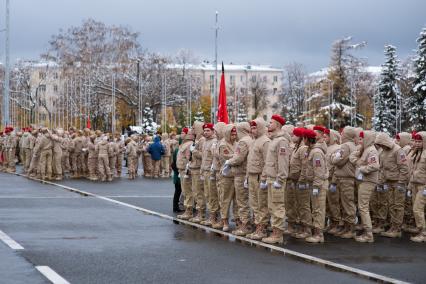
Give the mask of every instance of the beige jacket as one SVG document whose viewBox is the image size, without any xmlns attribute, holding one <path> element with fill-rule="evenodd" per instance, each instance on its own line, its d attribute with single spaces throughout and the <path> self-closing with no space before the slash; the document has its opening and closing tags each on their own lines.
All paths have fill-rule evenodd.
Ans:
<svg viewBox="0 0 426 284">
<path fill-rule="evenodd" d="M 250 148 L 254 140 L 250 136 L 250 124 L 247 122 L 242 122 L 237 124 L 236 129 L 237 129 L 238 141 L 236 146 L 234 155 L 232 157 L 228 162 L 231 167 L 232 167 L 232 171 L 235 176 L 242 176 L 246 175 L 247 169 L 247 159 Z"/>
<path fill-rule="evenodd" d="M 220 170 L 221 170 L 226 160 L 227 160 L 231 159 L 234 153 L 234 151 L 235 143 L 231 143 L 231 132 L 234 126 L 233 124 L 230 124 L 225 126 L 224 134 L 224 138 L 219 142 L 218 148 L 219 154 L 218 165 Z M 233 176 L 233 172 L 231 170 L 231 173 L 226 177 L 230 177 Z"/>
<path fill-rule="evenodd" d="M 422 136 L 423 140 L 423 150 L 417 152 L 417 156 L 415 153 L 412 157 L 413 157 L 413 164 L 412 173 L 410 179 L 410 183 L 417 184 L 426 185 L 426 132 L 424 131 L 417 133 Z"/>
<path fill-rule="evenodd" d="M 381 152 L 379 157 L 381 169 L 381 173 L 380 177 L 381 179 L 381 183 L 391 182 L 406 183 L 409 181 L 409 174 L 408 161 L 406 155 L 404 151 L 401 147 L 394 143 L 387 133 L 379 133 L 375 140 L 375 144 L 382 145 L 386 147 Z"/>
<path fill-rule="evenodd" d="M 257 125 L 257 138 L 252 142 L 247 158 L 247 174 L 257 174 L 261 175 L 261 180 L 265 181 L 267 177 L 263 170 L 264 170 L 264 167 L 269 146 L 270 140 L 267 136 L 267 131 L 266 122 L 261 118 L 256 118 L 255 121 Z"/>
<path fill-rule="evenodd" d="M 327 148 L 326 158 L 327 162 L 327 166 L 329 170 L 329 179 L 333 180 L 335 179 L 334 174 L 335 167 L 332 163 L 332 156 L 340 149 L 340 145 L 339 145 L 341 137 L 339 132 L 335 130 L 331 129 L 330 132 L 330 140 L 329 144 Z"/>
<path fill-rule="evenodd" d="M 222 122 L 218 122 L 215 126 L 215 130 L 216 136 L 213 141 L 211 151 L 213 155 L 212 164 L 213 173 L 214 172 L 216 172 L 220 170 L 219 157 L 219 144 L 221 140 L 222 140 L 224 136 L 225 128 L 226 124 Z"/>
<path fill-rule="evenodd" d="M 355 165 L 355 167 L 363 174 L 362 181 L 371 182 L 377 184 L 379 181 L 379 171 L 380 169 L 379 154 L 374 144 L 376 136 L 376 133 L 372 131 L 364 131 L 363 149 L 355 151 L 351 154 L 350 159 L 351 163 Z"/>
<path fill-rule="evenodd" d="M 213 153 L 212 151 L 213 145 L 215 142 L 216 141 L 214 136 L 213 136 L 209 139 L 205 139 L 202 150 L 202 156 L 201 171 L 203 172 L 212 170 L 211 169 L 211 168 L 213 160 Z"/>
<path fill-rule="evenodd" d="M 265 163 L 264 171 L 268 179 L 272 179 L 283 185 L 288 177 L 289 168 L 290 148 L 290 142 L 291 138 L 287 133 L 280 129 L 274 133 L 271 133 L 271 141 L 269 144 L 266 158 Z"/>
<path fill-rule="evenodd" d="M 306 172 L 301 175 L 304 175 L 308 183 L 312 184 L 313 188 L 322 189 L 324 183 L 328 178 L 329 173 L 328 171 L 326 158 L 327 146 L 325 142 L 317 143 L 311 148 L 307 150 L 307 163 L 305 163 L 306 167 L 301 170 Z"/>
<path fill-rule="evenodd" d="M 348 126 L 343 129 L 341 140 L 342 144 L 340 146 L 339 150 L 335 152 L 335 154 L 331 156 L 331 163 L 334 167 L 334 175 L 338 178 L 354 178 L 355 174 L 355 167 L 351 162 L 350 164 L 349 158 L 351 153 L 356 150 L 356 146 L 354 140 L 357 134 L 357 130 L 352 127 Z"/>
</svg>

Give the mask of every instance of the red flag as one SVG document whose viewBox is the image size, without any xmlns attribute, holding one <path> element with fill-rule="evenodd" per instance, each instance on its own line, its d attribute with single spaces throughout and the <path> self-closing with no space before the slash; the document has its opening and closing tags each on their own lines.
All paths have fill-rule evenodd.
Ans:
<svg viewBox="0 0 426 284">
<path fill-rule="evenodd" d="M 222 63 L 222 72 L 220 85 L 220 89 L 218 101 L 217 121 L 219 122 L 223 122 L 227 124 L 229 123 L 229 121 L 227 109 L 226 88 L 225 83 L 224 68 L 223 61 Z"/>
<path fill-rule="evenodd" d="M 86 127 L 86 128 L 91 129 L 91 125 L 90 118 L 90 117 L 87 118 Z"/>
</svg>

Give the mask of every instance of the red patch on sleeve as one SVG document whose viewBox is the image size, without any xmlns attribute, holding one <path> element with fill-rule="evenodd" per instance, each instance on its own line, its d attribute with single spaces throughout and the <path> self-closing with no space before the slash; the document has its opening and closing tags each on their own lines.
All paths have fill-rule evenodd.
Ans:
<svg viewBox="0 0 426 284">
<path fill-rule="evenodd" d="M 229 153 L 228 149 L 225 149 L 224 152 L 224 154 L 228 155 Z"/>
<path fill-rule="evenodd" d="M 319 159 L 315 159 L 315 166 L 317 167 L 321 167 L 321 160 Z"/>
<path fill-rule="evenodd" d="M 406 161 L 406 157 L 405 153 L 401 153 L 400 156 L 401 161 L 404 162 Z"/>
<path fill-rule="evenodd" d="M 285 155 L 286 154 L 286 150 L 285 147 L 280 147 L 280 155 Z"/>
<path fill-rule="evenodd" d="M 240 148 L 238 147 L 236 147 L 236 153 L 239 154 L 240 154 Z"/>
<path fill-rule="evenodd" d="M 370 164 L 375 163 L 376 163 L 376 158 L 377 157 L 373 156 L 371 157 L 370 158 Z"/>
</svg>

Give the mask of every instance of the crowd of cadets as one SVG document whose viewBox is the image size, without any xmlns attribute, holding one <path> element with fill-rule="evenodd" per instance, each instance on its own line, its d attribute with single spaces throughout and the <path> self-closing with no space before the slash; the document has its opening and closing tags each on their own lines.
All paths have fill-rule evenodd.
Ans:
<svg viewBox="0 0 426 284">
<path fill-rule="evenodd" d="M 426 192 L 426 132 L 410 133 L 400 133 L 393 139 L 388 134 L 346 126 L 341 132 L 313 125 L 295 127 L 285 123 L 285 119 L 278 115 L 273 115 L 268 126 L 263 118 L 236 124 L 225 124 L 220 122 L 216 124 L 195 122 L 191 129 L 184 128 L 180 136 L 180 143 L 174 163 L 176 174 L 182 188 L 185 211 L 178 218 L 230 232 L 230 209 L 235 223 L 233 234 L 272 244 L 283 242 L 283 234 L 312 243 L 324 243 L 324 232 L 341 238 L 354 239 L 359 242 L 374 242 L 374 234 L 392 238 L 401 237 L 402 231 L 412 234 L 411 241 L 426 242 L 425 210 Z"/>
<path fill-rule="evenodd" d="M 184 211 L 178 218 L 230 232 L 230 209 L 235 223 L 233 234 L 273 244 L 282 242 L 284 234 L 313 243 L 324 243 L 324 232 L 343 238 L 353 238 L 359 242 L 374 242 L 374 234 L 392 238 L 401 237 L 402 231 L 412 234 L 411 241 L 426 242 L 425 208 L 426 194 L 426 132 L 400 133 L 393 139 L 388 134 L 346 126 L 341 132 L 313 125 L 295 127 L 285 123 L 285 119 L 278 115 L 272 115 L 268 126 L 263 118 L 236 124 L 194 122 L 191 129 L 183 128 L 180 135 L 133 135 L 124 140 L 119 133 L 115 135 L 87 129 L 77 130 L 72 127 L 66 132 L 62 129 L 26 128 L 19 132 L 8 126 L 0 136 L 0 171 L 16 172 L 16 159 L 21 161 L 24 173 L 31 177 L 60 180 L 69 174 L 74 178 L 86 178 L 91 180 L 110 181 L 115 177 L 121 177 L 122 163 L 126 159 L 129 179 L 136 179 L 141 159 L 145 178 L 169 177 L 173 170 L 175 184 L 174 211 L 179 211 L 178 202 L 182 191 Z"/>
<path fill-rule="evenodd" d="M 73 178 L 85 178 L 95 181 L 109 181 L 122 176 L 123 161 L 127 161 L 129 179 L 136 179 L 138 171 L 139 161 L 142 160 L 144 171 L 144 176 L 156 178 L 170 176 L 171 168 L 171 152 L 173 147 L 177 147 L 177 141 L 174 134 L 170 139 L 167 134 L 161 135 L 164 141 L 160 144 L 160 136 L 153 137 L 146 135 L 133 135 L 124 140 L 120 133 L 115 134 L 105 133 L 88 129 L 78 130 L 72 127 L 67 132 L 60 128 L 51 131 L 47 128 L 35 128 L 29 127 L 16 132 L 11 126 L 5 128 L 4 132 L 0 132 L 0 171 L 14 173 L 18 162 L 22 163 L 24 173 L 30 177 L 45 180 L 61 180 L 69 175 Z"/>
</svg>

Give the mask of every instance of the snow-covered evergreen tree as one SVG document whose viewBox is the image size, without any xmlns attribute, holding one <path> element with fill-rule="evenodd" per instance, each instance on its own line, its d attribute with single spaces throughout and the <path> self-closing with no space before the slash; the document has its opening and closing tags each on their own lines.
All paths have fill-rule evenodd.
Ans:
<svg viewBox="0 0 426 284">
<path fill-rule="evenodd" d="M 421 130 L 425 128 L 426 124 L 426 28 L 423 28 L 419 38 L 417 39 L 418 45 L 417 55 L 414 60 L 415 75 L 414 82 L 413 93 L 410 97 L 406 107 L 408 107 L 406 111 L 410 113 L 410 117 L 409 119 L 411 126 L 412 130 Z"/>
<path fill-rule="evenodd" d="M 143 132 L 151 135 L 153 134 L 157 131 L 158 125 L 154 122 L 153 111 L 149 106 L 146 106 L 143 111 L 143 119 L 142 126 Z"/>
<path fill-rule="evenodd" d="M 239 105 L 237 117 L 237 121 L 238 123 L 240 122 L 244 122 L 248 121 L 248 118 L 246 109 L 243 103 L 240 102 Z"/>
<path fill-rule="evenodd" d="M 391 45 L 386 45 L 384 51 L 386 59 L 385 63 L 382 66 L 382 70 L 378 90 L 375 95 L 374 99 L 375 109 L 373 120 L 374 127 L 376 131 L 382 131 L 394 136 L 398 130 L 399 104 L 400 98 L 400 94 L 398 86 L 398 81 L 399 77 L 398 70 L 398 62 L 396 54 L 396 48 Z"/>
</svg>

